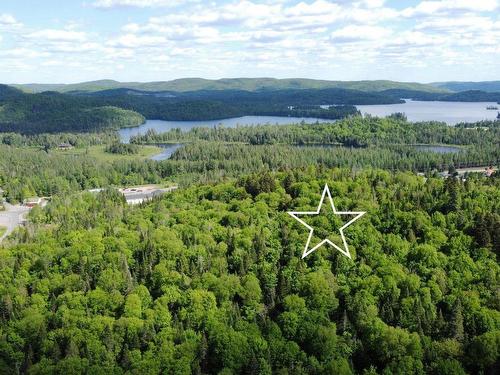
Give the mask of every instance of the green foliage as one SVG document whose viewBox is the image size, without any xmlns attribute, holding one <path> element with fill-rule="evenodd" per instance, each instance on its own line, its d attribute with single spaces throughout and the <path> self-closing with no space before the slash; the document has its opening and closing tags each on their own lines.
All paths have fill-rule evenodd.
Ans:
<svg viewBox="0 0 500 375">
<path fill-rule="evenodd" d="M 32 195 L 47 196 L 63 192 L 100 187 L 162 182 L 166 179 L 182 183 L 219 181 L 226 177 L 237 177 L 251 173 L 258 173 L 239 182 L 255 195 L 261 184 L 268 193 L 274 191 L 273 180 L 264 172 L 300 168 L 312 165 L 329 168 L 341 166 L 356 169 L 367 167 L 424 172 L 431 175 L 437 170 L 459 167 L 498 165 L 500 150 L 497 146 L 500 138 L 500 128 L 492 126 L 489 130 L 452 127 L 437 123 L 407 123 L 404 118 L 394 116 L 386 119 L 353 117 L 331 124 L 299 124 L 288 126 L 261 126 L 232 129 L 218 128 L 214 129 L 198 128 L 188 132 L 174 131 L 160 134 L 150 133 L 136 139 L 134 144 L 122 145 L 117 142 L 117 135 L 110 133 L 97 133 L 77 134 L 65 133 L 25 136 L 13 133 L 0 134 L 0 184 L 9 200 L 21 200 Z M 160 143 L 174 141 L 187 142 L 168 159 L 160 162 L 134 159 L 137 143 Z M 108 151 L 132 156 L 127 160 L 119 160 L 107 163 L 91 155 L 86 151 L 76 155 L 53 152 L 53 148 L 63 141 L 82 148 L 88 145 L 106 144 Z M 493 228 L 499 217 L 493 215 L 483 216 L 477 215 L 474 236 L 480 243 L 489 244 L 499 235 Z M 423 152 L 414 147 L 413 143 L 430 143 L 459 144 L 464 146 L 460 152 L 450 153 Z M 454 188 L 455 179 L 447 181 L 448 203 L 447 210 L 455 210 L 460 203 Z M 300 192 L 300 185 L 294 185 L 294 174 L 288 174 L 285 186 L 287 192 L 293 196 Z M 426 233 L 439 244 L 445 237 L 438 231 Z M 40 146 L 43 150 L 30 147 L 25 146 Z"/>
<path fill-rule="evenodd" d="M 213 128 L 201 127 L 182 132 L 176 129 L 163 133 L 156 133 L 153 129 L 141 136 L 131 138 L 132 143 L 184 142 L 198 140 L 224 142 L 240 142 L 254 145 L 271 144 L 306 145 L 342 145 L 348 147 L 384 146 L 395 145 L 438 144 L 461 145 L 494 145 L 500 137 L 500 121 L 470 123 L 466 129 L 462 124 L 458 126 L 448 126 L 444 123 L 430 122 L 411 123 L 401 116 L 396 114 L 385 118 L 355 116 L 332 123 L 302 124 L 282 125 L 278 126 L 268 125 L 250 126 L 234 128 L 217 127 Z"/>
<path fill-rule="evenodd" d="M 484 220 L 486 228 L 499 228 L 493 218 L 500 210 L 500 179 L 474 176 L 453 185 L 456 207 L 449 209 L 449 182 L 439 178 L 424 178 L 407 173 L 372 170 L 357 171 L 308 167 L 284 172 L 244 176 L 237 181 L 188 187 L 138 207 L 128 207 L 119 193 L 109 190 L 95 195 L 84 193 L 54 197 L 46 208 L 32 211 L 30 224 L 16 233 L 7 246 L 0 247 L 0 373 L 36 373 L 267 374 L 458 374 L 494 371 L 499 355 L 500 310 L 498 292 L 500 268 L 493 250 L 497 245 L 492 237 L 488 243 L 476 241 L 475 228 Z M 353 261 L 326 245 L 301 260 L 306 231 L 285 213 L 289 210 L 314 210 L 325 182 L 330 185 L 338 209 L 358 208 L 368 213 L 346 232 Z"/>
<path fill-rule="evenodd" d="M 137 154 L 139 151 L 139 147 L 136 145 L 132 144 L 128 144 L 117 142 L 110 144 L 105 148 L 105 152 L 116 154 L 128 155 L 133 154 Z"/>
<path fill-rule="evenodd" d="M 99 131 L 107 129 L 116 129 L 123 127 L 136 126 L 141 124 L 146 120 L 143 116 L 136 112 L 102 104 L 90 102 L 77 97 L 49 92 L 38 94 L 25 94 L 20 92 L 13 95 L 0 96 L 0 132 L 12 132 L 34 134 L 56 132 L 80 132 Z"/>
</svg>

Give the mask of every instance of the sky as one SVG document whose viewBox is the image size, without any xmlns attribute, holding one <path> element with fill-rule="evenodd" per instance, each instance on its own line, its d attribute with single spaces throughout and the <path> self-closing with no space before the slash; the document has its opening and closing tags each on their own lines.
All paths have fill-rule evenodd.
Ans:
<svg viewBox="0 0 500 375">
<path fill-rule="evenodd" d="M 101 79 L 113 79 L 121 81 L 160 81 L 186 77 L 220 78 L 245 77 L 307 78 L 337 80 L 387 79 L 401 81 L 427 82 L 457 80 L 462 81 L 500 80 L 500 0 L 385 1 L 381 0 L 337 1 L 235 0 L 222 1 L 174 0 L 0 0 L 0 83 L 70 83 Z"/>
</svg>

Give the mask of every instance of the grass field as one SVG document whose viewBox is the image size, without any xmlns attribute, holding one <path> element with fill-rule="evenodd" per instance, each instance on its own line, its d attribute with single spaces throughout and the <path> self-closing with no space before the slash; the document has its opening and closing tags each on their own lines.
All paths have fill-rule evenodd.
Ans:
<svg viewBox="0 0 500 375">
<path fill-rule="evenodd" d="M 6 227 L 2 226 L 0 226 L 0 237 L 4 234 L 7 229 Z"/>
<path fill-rule="evenodd" d="M 111 161 L 122 160 L 146 159 L 152 156 L 161 152 L 162 148 L 157 146 L 149 145 L 140 146 L 139 153 L 135 154 L 127 155 L 116 154 L 105 152 L 106 145 L 97 145 L 95 146 L 90 146 L 86 148 L 77 148 L 69 150 L 54 150 L 54 152 L 66 155 L 81 155 L 86 154 L 99 160 L 113 162 Z"/>
</svg>

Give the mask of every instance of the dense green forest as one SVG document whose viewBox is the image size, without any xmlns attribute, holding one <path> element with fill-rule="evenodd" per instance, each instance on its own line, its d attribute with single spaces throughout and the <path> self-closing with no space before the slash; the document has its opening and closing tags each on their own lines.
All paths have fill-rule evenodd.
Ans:
<svg viewBox="0 0 500 375">
<path fill-rule="evenodd" d="M 498 165 L 500 158 L 499 142 L 500 138 L 500 122 L 486 122 L 450 127 L 440 123 L 409 123 L 401 116 L 393 116 L 385 119 L 370 117 L 353 117 L 331 124 L 306 124 L 245 127 L 231 129 L 221 128 L 197 128 L 187 132 L 176 130 L 160 134 L 152 132 L 132 140 L 136 143 L 186 142 L 185 146 L 177 150 L 170 159 L 158 162 L 150 160 L 119 160 L 111 162 L 100 160 L 85 152 L 77 155 L 67 154 L 54 149 L 59 142 L 67 142 L 81 148 L 97 144 L 105 144 L 108 151 L 117 154 L 133 154 L 137 151 L 118 145 L 116 134 L 62 134 L 26 136 L 8 133 L 0 136 L 0 184 L 8 201 L 20 201 L 33 195 L 46 196 L 85 189 L 161 182 L 167 180 L 185 185 L 194 182 L 214 182 L 226 178 L 263 170 L 274 171 L 311 165 L 330 167 L 347 166 L 353 168 L 375 167 L 390 170 L 409 170 L 431 174 L 435 171 L 447 170 L 451 167 Z M 418 143 L 463 145 L 461 152 L 443 154 L 418 150 L 413 145 Z"/>
<path fill-rule="evenodd" d="M 338 89 L 312 90 L 293 90 L 275 91 L 271 93 L 258 93 L 238 91 L 218 92 L 211 91 L 170 94 L 156 94 L 146 95 L 126 89 L 90 95 L 72 95 L 49 92 L 37 94 L 26 94 L 8 86 L 0 86 L 0 132 L 15 132 L 29 134 L 53 132 L 80 132 L 101 131 L 139 125 L 144 122 L 145 118 L 168 120 L 209 120 L 252 115 L 269 115 L 291 117 L 315 117 L 329 119 L 337 119 L 360 114 L 352 104 L 387 103 L 396 103 L 400 100 L 374 93 L 368 93 Z M 344 105 L 332 105 L 323 109 L 319 105 L 337 103 Z"/>
<path fill-rule="evenodd" d="M 126 89 L 107 90 L 90 93 L 73 93 L 88 96 L 113 98 L 112 104 L 117 104 L 121 100 L 125 100 L 124 96 L 141 97 L 143 101 L 161 101 L 167 98 L 171 101 L 188 100 L 215 100 L 233 104 L 250 103 L 254 105 L 263 105 L 271 103 L 277 103 L 285 105 L 307 105 L 330 104 L 359 105 L 382 104 L 391 104 L 402 103 L 402 98 L 425 101 L 492 102 L 500 102 L 500 92 L 486 92 L 478 90 L 471 90 L 453 93 L 448 93 L 411 89 L 394 88 L 381 91 L 363 91 L 337 88 L 325 89 L 293 89 L 251 92 L 239 90 L 207 90 L 183 92 L 164 91 L 158 92 L 150 92 Z M 128 98 L 128 101 L 134 101 L 141 102 L 138 99 Z"/>
<path fill-rule="evenodd" d="M 368 167 L 376 167 L 391 170 L 402 170 L 423 171 L 431 175 L 437 170 L 447 170 L 451 167 L 498 165 L 498 147 L 492 146 L 471 149 L 466 152 L 442 154 L 422 151 L 406 146 L 356 148 L 350 147 L 337 147 L 327 148 L 320 146 L 301 147 L 286 145 L 265 145 L 225 144 L 201 141 L 188 144 L 175 152 L 170 160 L 159 161 L 145 160 L 121 160 L 110 163 L 95 158 L 84 153 L 80 155 L 68 155 L 64 153 L 37 149 L 21 149 L 10 146 L 0 146 L 0 185 L 4 191 L 4 197 L 13 202 L 19 201 L 32 196 L 50 196 L 80 190 L 110 186 L 127 186 L 148 183 L 159 183 L 163 181 L 176 181 L 183 186 L 196 182 L 213 182 L 251 172 L 270 170 L 278 170 L 315 165 L 326 167 L 347 166 L 357 169 Z"/>
<path fill-rule="evenodd" d="M 121 154 L 125 155 L 130 154 L 136 154 L 139 152 L 139 148 L 137 145 L 133 144 L 127 144 L 119 142 L 115 142 L 106 146 L 105 151 L 109 153 L 117 154 Z"/>
<path fill-rule="evenodd" d="M 345 146 L 358 146 L 398 144 L 444 144 L 471 145 L 494 144 L 500 140 L 500 121 L 484 121 L 467 125 L 451 126 L 437 122 L 408 122 L 403 114 L 396 114 L 384 118 L 355 116 L 332 123 L 301 124 L 285 125 L 264 125 L 233 128 L 216 127 L 216 128 L 197 127 L 186 132 L 176 129 L 163 133 L 158 133 L 152 130 L 143 135 L 136 136 L 131 138 L 131 143 L 155 143 L 200 140 L 228 142 L 243 142 L 253 144 L 274 144 L 278 143 L 293 144 L 341 144 Z"/>
<path fill-rule="evenodd" d="M 497 372 L 500 342 L 499 268 L 500 178 L 469 177 L 465 182 L 458 179 L 424 178 L 410 174 L 375 170 L 327 169 L 311 166 L 273 174 L 260 172 L 232 182 L 195 186 L 164 196 L 140 207 L 128 207 L 120 194 L 112 192 L 55 197 L 46 209 L 32 209 L 30 225 L 18 232 L 0 252 L 0 373 L 58 374 L 98 373 L 165 374 L 442 374 L 493 373 Z M 353 261 L 326 245 L 303 260 L 301 259 L 306 234 L 303 227 L 288 216 L 285 211 L 315 209 L 324 183 L 328 183 L 338 208 L 368 211 L 364 217 L 346 231 Z M 324 217 L 313 222 L 320 230 L 331 231 L 335 223 Z"/>
<path fill-rule="evenodd" d="M 0 133 L 0 184 L 5 198 L 13 204 L 31 196 L 52 197 L 47 207 L 31 209 L 28 223 L 0 244 L 0 373 L 12 374 L 343 374 L 382 375 L 399 374 L 493 374 L 499 371 L 500 343 L 500 179 L 497 172 L 488 178 L 473 173 L 461 178 L 442 178 L 435 172 L 467 166 L 499 165 L 500 121 L 485 121 L 451 127 L 437 122 L 409 123 L 401 113 L 385 118 L 351 116 L 333 123 L 227 128 L 198 128 L 185 132 L 178 129 L 162 134 L 150 132 L 122 145 L 116 132 L 18 134 L 14 132 Z M 367 211 L 365 216 L 345 231 L 353 261 L 331 247 L 324 246 L 302 260 L 307 231 L 286 212 L 315 210 L 325 182 L 330 186 L 337 209 Z M 99 193 L 81 192 L 93 188 L 129 186 L 172 181 L 181 189 L 137 206 L 128 206 L 120 193 L 109 188 Z M 145 144 L 184 143 L 167 161 L 141 160 L 136 156 Z M 316 233 L 334 233 L 339 224 L 330 216 L 313 218 Z M 420 151 L 416 144 L 456 145 L 460 151 L 448 153 Z M 112 161 L 90 151 L 94 146 L 117 158 Z M 57 149 L 60 142 L 74 145 L 75 153 Z M 303 105 L 295 110 L 318 110 Z"/>
<path fill-rule="evenodd" d="M 446 93 L 404 88 L 394 88 L 381 91 L 363 91 L 341 88 L 287 89 L 255 91 L 235 90 L 205 90 L 178 92 L 174 91 L 143 91 L 127 88 L 121 88 L 92 92 L 74 92 L 70 95 L 53 92 L 45 92 L 37 94 L 27 94 L 8 86 L 0 85 L 0 132 L 14 132 L 32 134 L 54 132 L 94 132 L 139 125 L 147 119 L 155 119 L 181 121 L 186 120 L 212 120 L 250 115 L 262 115 L 292 117 L 312 117 L 326 119 L 339 119 L 360 114 L 354 105 L 402 103 L 401 97 L 423 100 L 468 101 L 500 101 L 500 93 L 490 93 L 479 91 L 471 91 L 456 93 Z"/>
<path fill-rule="evenodd" d="M 62 143 L 68 143 L 75 147 L 82 147 L 103 144 L 107 144 L 120 141 L 117 132 L 100 132 L 78 133 L 66 133 L 62 132 L 52 133 L 27 134 L 0 132 L 0 144 L 8 145 L 17 147 L 24 146 L 39 146 L 45 149 L 55 148 Z"/>
<path fill-rule="evenodd" d="M 25 94 L 12 89 L 6 86 L 0 85 L 0 132 L 38 133 L 51 132 L 80 132 L 97 131 L 107 129 L 117 129 L 123 127 L 136 126 L 142 124 L 145 120 L 144 116 L 132 111 L 97 103 L 93 105 L 77 97 L 55 93 L 48 92 L 40 94 Z"/>
</svg>

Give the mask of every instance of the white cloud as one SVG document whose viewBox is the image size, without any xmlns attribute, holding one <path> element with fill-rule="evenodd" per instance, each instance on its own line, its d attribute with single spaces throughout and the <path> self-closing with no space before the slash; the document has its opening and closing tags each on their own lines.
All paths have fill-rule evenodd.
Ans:
<svg viewBox="0 0 500 375">
<path fill-rule="evenodd" d="M 112 72 L 120 66 L 126 71 L 136 71 L 136 79 L 155 71 L 172 72 L 176 74 L 221 75 L 284 74 L 319 75 L 330 67 L 351 72 L 373 71 L 382 67 L 417 69 L 427 66 L 435 66 L 437 70 L 441 64 L 483 63 L 495 66 L 494 55 L 499 53 L 500 23 L 497 16 L 498 0 L 466 0 L 420 1 L 402 10 L 383 0 L 234 0 L 202 2 L 198 0 L 87 0 L 94 8 L 111 9 L 122 7 L 143 8 L 139 13 L 136 9 L 121 10 L 127 22 L 114 28 L 117 18 L 102 28 L 93 26 L 91 19 L 69 23 L 59 28 L 41 28 L 13 26 L 20 24 L 13 15 L 0 14 L 0 30 L 3 41 L 0 47 L 0 67 L 10 66 L 27 58 L 35 67 L 45 62 L 47 67 L 65 66 L 67 61 L 79 61 L 84 68 L 103 74 Z"/>
<path fill-rule="evenodd" d="M 388 38 L 391 34 L 391 30 L 383 27 L 377 26 L 362 26 L 350 25 L 340 29 L 336 30 L 330 34 L 332 40 L 336 42 L 346 42 L 367 41 L 378 40 Z"/>
<path fill-rule="evenodd" d="M 98 8 L 107 9 L 119 7 L 136 7 L 140 8 L 157 7 L 171 7 L 180 5 L 183 3 L 193 2 L 194 1 L 170 0 L 97 0 L 91 4 L 93 7 Z"/>
<path fill-rule="evenodd" d="M 1 56 L 5 57 L 24 58 L 24 59 L 29 58 L 45 57 L 50 55 L 49 53 L 38 51 L 33 49 L 23 48 L 12 48 L 14 49 L 1 50 L 0 53 Z"/>
<path fill-rule="evenodd" d="M 0 14 L 0 26 L 3 27 L 13 28 L 17 28 L 22 26 L 22 23 L 18 22 L 15 18 L 15 17 L 10 14 Z"/>
<path fill-rule="evenodd" d="M 424 20 L 416 25 L 414 29 L 425 31 L 452 32 L 453 31 L 458 32 L 466 30 L 491 30 L 494 26 L 494 22 L 490 18 L 482 16 L 465 16 L 461 17 L 452 18 L 448 17 L 436 17 Z"/>
<path fill-rule="evenodd" d="M 87 36 L 85 32 L 73 31 L 74 30 L 52 29 L 44 29 L 36 31 L 23 35 L 29 39 L 36 39 L 42 41 L 65 42 L 83 42 L 87 40 Z"/>
<path fill-rule="evenodd" d="M 422 1 L 417 6 L 404 9 L 401 14 L 406 17 L 431 16 L 441 14 L 447 14 L 469 12 L 490 12 L 495 10 L 499 5 L 498 0 L 477 0 L 473 1 L 467 0 L 444 0 L 442 1 Z"/>
<path fill-rule="evenodd" d="M 134 48 L 152 46 L 158 46 L 166 43 L 166 39 L 161 36 L 138 36 L 132 33 L 128 33 L 116 39 L 112 40 L 108 42 L 109 45 L 115 47 Z"/>
</svg>

